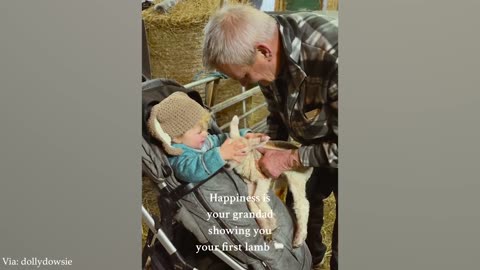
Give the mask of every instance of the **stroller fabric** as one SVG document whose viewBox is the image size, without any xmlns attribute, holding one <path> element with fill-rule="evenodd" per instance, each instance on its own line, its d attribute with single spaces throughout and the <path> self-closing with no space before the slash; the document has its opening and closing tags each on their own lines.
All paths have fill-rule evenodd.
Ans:
<svg viewBox="0 0 480 270">
<path fill-rule="evenodd" d="M 143 143 L 142 164 L 144 169 L 152 180 L 166 184 L 173 193 L 180 190 L 184 193 L 180 195 L 176 194 L 181 211 L 176 216 L 185 227 L 192 232 L 201 243 L 195 247 L 199 253 L 218 248 L 252 269 L 303 270 L 311 269 L 311 255 L 305 243 L 296 249 L 292 247 L 294 225 L 291 214 L 282 202 L 271 190 L 268 194 L 270 199 L 269 203 L 277 219 L 278 227 L 273 233 L 273 241 L 266 242 L 260 233 L 255 218 L 246 217 L 250 212 L 244 199 L 248 197 L 247 187 L 244 181 L 232 170 L 224 168 L 202 183 L 182 183 L 176 179 L 172 173 L 160 142 L 149 136 L 145 126 L 151 107 L 170 94 L 176 91 L 184 91 L 192 98 L 203 105 L 199 94 L 192 90 L 187 89 L 172 81 L 157 79 L 143 85 Z M 218 133 L 219 129 L 214 125 L 210 131 Z M 283 248 L 276 248 L 276 244 L 283 244 Z"/>
</svg>

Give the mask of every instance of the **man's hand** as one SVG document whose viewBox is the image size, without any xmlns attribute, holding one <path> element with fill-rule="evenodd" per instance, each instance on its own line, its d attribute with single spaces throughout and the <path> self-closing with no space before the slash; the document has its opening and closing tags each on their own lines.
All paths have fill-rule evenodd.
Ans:
<svg viewBox="0 0 480 270">
<path fill-rule="evenodd" d="M 244 138 L 248 139 L 252 139 L 259 138 L 260 143 L 261 142 L 265 142 L 269 140 L 270 138 L 270 137 L 263 133 L 248 133 L 246 134 L 245 134 Z"/>
<path fill-rule="evenodd" d="M 300 167 L 301 165 L 299 158 L 298 150 L 277 150 L 262 148 L 258 148 L 256 149 L 264 155 L 259 161 L 259 166 L 263 173 L 275 179 L 279 177 L 284 171 L 291 170 Z"/>
</svg>

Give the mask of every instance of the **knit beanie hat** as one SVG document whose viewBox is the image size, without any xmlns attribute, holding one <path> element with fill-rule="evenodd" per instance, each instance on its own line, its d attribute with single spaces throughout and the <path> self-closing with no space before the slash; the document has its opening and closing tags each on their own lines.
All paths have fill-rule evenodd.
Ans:
<svg viewBox="0 0 480 270">
<path fill-rule="evenodd" d="M 182 135 L 199 123 L 203 116 L 207 111 L 198 103 L 183 92 L 175 92 L 156 105 L 152 107 L 149 119 L 147 125 L 151 135 L 161 142 L 164 147 L 166 152 L 171 155 L 181 155 L 182 149 L 171 147 L 172 138 L 174 138 Z"/>
</svg>

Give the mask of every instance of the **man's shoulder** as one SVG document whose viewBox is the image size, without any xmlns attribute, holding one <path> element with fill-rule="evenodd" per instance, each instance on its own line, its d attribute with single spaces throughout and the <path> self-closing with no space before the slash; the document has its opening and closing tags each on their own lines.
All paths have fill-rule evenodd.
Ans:
<svg viewBox="0 0 480 270">
<path fill-rule="evenodd" d="M 294 12 L 296 13 L 282 14 L 276 16 L 278 22 L 281 26 L 280 31 L 284 37 L 291 40 L 298 39 L 303 44 L 313 47 L 327 49 L 332 46 L 335 46 L 338 42 L 338 21 L 333 17 L 314 12 Z M 327 42 L 330 46 L 326 45 Z"/>
<path fill-rule="evenodd" d="M 312 11 L 308 12 L 297 12 L 282 14 L 273 15 L 281 25 L 290 27 L 294 30 L 299 31 L 304 31 L 308 29 L 312 31 L 331 31 L 338 32 L 338 21 L 335 17 L 329 16 L 319 13 Z"/>
</svg>

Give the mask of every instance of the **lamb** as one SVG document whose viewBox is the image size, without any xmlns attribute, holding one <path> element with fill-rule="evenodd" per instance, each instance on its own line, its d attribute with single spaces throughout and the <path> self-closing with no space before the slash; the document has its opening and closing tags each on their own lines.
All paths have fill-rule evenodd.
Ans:
<svg viewBox="0 0 480 270">
<path fill-rule="evenodd" d="M 261 199 L 258 201 L 248 201 L 249 210 L 256 213 L 258 226 L 268 232 L 272 232 L 277 228 L 276 217 L 267 214 L 273 212 L 267 201 L 266 197 L 271 185 L 271 179 L 265 176 L 258 167 L 258 161 L 261 157 L 261 153 L 256 148 L 261 147 L 273 149 L 292 149 L 293 145 L 286 142 L 261 142 L 260 139 L 246 139 L 240 136 L 238 126 L 239 120 L 237 116 L 234 116 L 230 124 L 230 138 L 236 140 L 244 140 L 247 147 L 247 155 L 242 163 L 231 162 L 230 164 L 238 174 L 242 176 L 247 185 L 248 195 Z M 305 240 L 307 235 L 307 227 L 309 211 L 309 203 L 306 197 L 305 186 L 314 168 L 300 168 L 294 171 L 287 171 L 283 173 L 284 179 L 288 182 L 288 186 L 293 196 L 294 203 L 293 207 L 296 218 L 296 229 L 293 241 L 293 247 L 300 247 Z M 264 234 L 266 240 L 272 240 L 271 233 Z"/>
</svg>

